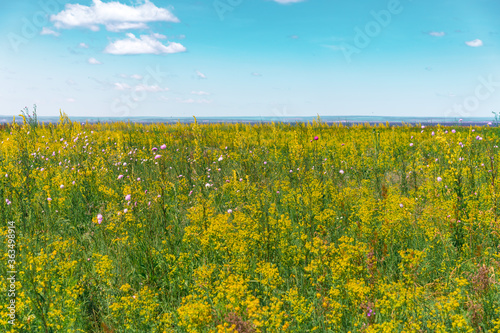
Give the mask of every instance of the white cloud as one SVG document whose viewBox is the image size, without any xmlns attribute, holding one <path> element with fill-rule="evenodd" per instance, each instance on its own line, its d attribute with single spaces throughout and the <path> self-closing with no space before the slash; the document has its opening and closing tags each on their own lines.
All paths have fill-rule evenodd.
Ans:
<svg viewBox="0 0 500 333">
<path fill-rule="evenodd" d="M 260 77 L 263 75 L 257 72 L 252 72 L 251 75 L 254 76 Z"/>
<path fill-rule="evenodd" d="M 429 35 L 436 37 L 443 37 L 445 34 L 445 32 L 429 32 Z"/>
<path fill-rule="evenodd" d="M 168 88 L 164 88 L 160 87 L 157 85 L 149 85 L 141 84 L 134 86 L 133 87 L 125 83 L 116 82 L 115 84 L 114 82 L 114 88 L 117 90 L 130 90 L 139 91 L 156 92 L 160 92 L 167 91 L 170 89 Z"/>
<path fill-rule="evenodd" d="M 84 43 L 80 43 L 79 46 L 81 48 L 88 48 L 89 46 L 88 45 Z"/>
<path fill-rule="evenodd" d="M 100 0 L 93 0 L 92 5 L 88 6 L 77 4 L 66 4 L 65 9 L 55 15 L 51 15 L 50 20 L 53 21 L 56 28 L 87 28 L 93 31 L 99 31 L 99 25 L 104 25 L 108 31 L 120 31 L 128 29 L 142 29 L 147 27 L 146 23 L 159 21 L 170 22 L 181 22 L 170 11 L 164 8 L 158 8 L 148 0 L 136 7 L 126 5 L 116 1 L 105 3 Z"/>
<path fill-rule="evenodd" d="M 168 42 L 168 46 L 163 44 L 157 39 L 162 39 L 166 37 L 160 34 L 146 35 L 142 35 L 138 39 L 133 33 L 128 33 L 126 39 L 118 40 L 107 45 L 103 52 L 117 55 L 134 54 L 169 54 L 183 52 L 187 49 L 181 44 L 173 42 Z"/>
<path fill-rule="evenodd" d="M 142 76 L 137 74 L 134 74 L 130 76 L 133 80 L 134 79 L 139 80 L 143 78 Z"/>
<path fill-rule="evenodd" d="M 91 64 L 95 65 L 99 64 L 103 64 L 101 62 L 96 59 L 92 57 L 88 59 L 88 63 Z"/>
<path fill-rule="evenodd" d="M 198 78 L 203 79 L 207 79 L 206 75 L 199 71 L 196 71 L 196 74 Z"/>
<path fill-rule="evenodd" d="M 482 40 L 478 39 L 476 39 L 474 40 L 465 42 L 465 44 L 471 47 L 478 47 L 483 46 L 483 44 Z"/>
<path fill-rule="evenodd" d="M 120 32 L 125 30 L 138 29 L 146 29 L 149 27 L 144 23 L 136 23 L 124 22 L 126 23 L 122 23 L 110 24 L 106 25 L 107 30 L 113 32 Z"/>
<path fill-rule="evenodd" d="M 180 103 L 189 104 L 209 104 L 213 101 L 211 100 L 203 99 L 197 100 L 190 98 L 188 99 L 178 99 L 176 100 Z"/>
<path fill-rule="evenodd" d="M 67 98 L 66 101 L 70 103 L 72 103 L 76 101 L 74 98 Z"/>
<path fill-rule="evenodd" d="M 192 91 L 191 94 L 196 95 L 202 96 L 203 95 L 210 95 L 210 93 L 203 91 Z"/>
<path fill-rule="evenodd" d="M 114 83 L 114 86 L 116 90 L 127 90 L 131 88 L 128 84 L 124 83 L 120 83 L 116 82 L 118 83 Z"/>
<path fill-rule="evenodd" d="M 135 86 L 134 89 L 136 91 L 143 91 L 154 92 L 167 91 L 170 89 L 166 88 L 162 88 L 156 85 L 152 85 L 150 86 L 142 84 Z"/>
<path fill-rule="evenodd" d="M 52 35 L 56 36 L 56 37 L 60 35 L 61 34 L 49 28 L 45 27 L 43 27 L 41 33 L 40 31 L 40 35 Z"/>
<path fill-rule="evenodd" d="M 280 4 L 285 4 L 296 3 L 304 1 L 305 0 L 272 0 Z"/>
</svg>

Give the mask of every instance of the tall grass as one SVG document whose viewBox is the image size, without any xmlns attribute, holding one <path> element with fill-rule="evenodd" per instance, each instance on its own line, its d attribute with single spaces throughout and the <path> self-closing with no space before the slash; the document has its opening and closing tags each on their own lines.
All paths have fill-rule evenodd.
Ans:
<svg viewBox="0 0 500 333">
<path fill-rule="evenodd" d="M 15 221 L 17 232 L 16 325 L 8 324 L 8 283 L 4 278 L 0 286 L 0 325 L 5 332 L 418 332 L 452 332 L 495 331 L 500 329 L 500 294 L 496 273 L 500 267 L 499 227 L 498 130 L 490 127 L 449 127 L 342 125 L 329 126 L 318 120 L 311 124 L 209 125 L 141 125 L 129 123 L 81 125 L 62 115 L 59 125 L 12 124 L 0 130 L 0 217 L 4 237 L 7 233 L 7 221 Z M 7 237 L 0 273 L 7 277 Z"/>
</svg>

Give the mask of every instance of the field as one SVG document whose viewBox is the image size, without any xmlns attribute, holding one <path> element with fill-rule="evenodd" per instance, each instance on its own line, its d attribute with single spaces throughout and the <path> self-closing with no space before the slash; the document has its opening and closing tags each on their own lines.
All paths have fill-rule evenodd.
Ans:
<svg viewBox="0 0 500 333">
<path fill-rule="evenodd" d="M 500 288 L 496 274 L 500 268 L 500 180 L 498 175 L 500 134 L 496 127 L 436 126 L 407 125 L 396 127 L 381 125 L 328 126 L 319 119 L 312 124 L 210 125 L 139 125 L 131 123 L 99 124 L 74 123 L 63 114 L 58 125 L 40 125 L 28 118 L 22 126 L 11 124 L 0 130 L 0 217 L 3 240 L 1 261 L 0 330 L 6 332 L 496 332 L 500 330 Z"/>
</svg>

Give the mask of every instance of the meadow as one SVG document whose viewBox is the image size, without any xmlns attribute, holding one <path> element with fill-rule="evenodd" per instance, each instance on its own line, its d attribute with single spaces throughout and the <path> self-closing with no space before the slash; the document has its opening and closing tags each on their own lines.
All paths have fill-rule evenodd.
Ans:
<svg viewBox="0 0 500 333">
<path fill-rule="evenodd" d="M 500 268 L 500 180 L 498 175 L 500 132 L 496 127 L 402 125 L 398 127 L 383 125 L 328 126 L 319 120 L 306 124 L 216 124 L 139 125 L 132 123 L 94 124 L 73 122 L 64 114 L 57 125 L 42 125 L 27 116 L 23 125 L 10 124 L 0 129 L 0 219 L 3 238 L 0 293 L 0 331 L 8 332 L 500 332 L 500 288 L 496 274 Z M 10 286 L 9 246 L 15 234 L 15 322 L 9 322 Z"/>
</svg>

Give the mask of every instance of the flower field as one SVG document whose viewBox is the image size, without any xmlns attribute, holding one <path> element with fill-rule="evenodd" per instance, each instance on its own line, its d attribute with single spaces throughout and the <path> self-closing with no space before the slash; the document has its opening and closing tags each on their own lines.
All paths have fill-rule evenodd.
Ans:
<svg viewBox="0 0 500 333">
<path fill-rule="evenodd" d="M 0 219 L 3 238 L 0 293 L 0 330 L 6 332 L 482 332 L 500 332 L 500 288 L 496 274 L 500 269 L 500 150 L 500 133 L 496 127 L 451 127 L 406 125 L 398 127 L 379 125 L 328 126 L 319 120 L 309 124 L 138 125 L 133 123 L 79 124 L 62 115 L 58 125 L 38 125 L 32 121 L 4 126 L 0 131 Z M 9 246 L 10 225 L 15 225 L 15 323 L 9 322 L 10 287 Z"/>
</svg>

